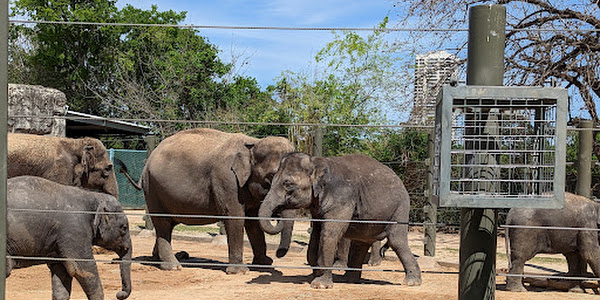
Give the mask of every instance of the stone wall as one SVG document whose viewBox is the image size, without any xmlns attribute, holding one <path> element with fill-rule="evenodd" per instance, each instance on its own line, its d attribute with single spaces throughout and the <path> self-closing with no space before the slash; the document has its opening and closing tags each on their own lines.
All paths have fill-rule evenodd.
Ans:
<svg viewBox="0 0 600 300">
<path fill-rule="evenodd" d="M 65 94 L 55 89 L 38 86 L 15 84 L 9 84 L 8 89 L 8 131 L 13 132 L 50 135 L 59 136 L 65 136 L 66 126 L 66 120 L 63 118 L 49 118 L 49 116 L 64 116 L 66 113 L 66 99 Z M 21 116 L 33 116 L 31 117 L 19 117 Z"/>
</svg>

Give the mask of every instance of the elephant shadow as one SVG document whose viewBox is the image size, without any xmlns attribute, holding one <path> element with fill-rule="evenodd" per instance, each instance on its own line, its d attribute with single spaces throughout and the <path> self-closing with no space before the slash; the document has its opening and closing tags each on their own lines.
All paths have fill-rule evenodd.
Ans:
<svg viewBox="0 0 600 300">
<path fill-rule="evenodd" d="M 195 257 L 191 257 L 186 251 L 180 251 L 174 255 L 184 268 L 197 268 L 209 270 L 215 270 L 219 271 L 226 272 L 226 268 L 230 265 L 227 262 L 204 258 Z M 160 261 L 156 259 L 151 256 L 139 256 L 132 259 L 143 265 L 151 266 L 156 268 L 160 268 Z M 280 271 L 277 271 L 269 266 L 249 266 L 249 271 L 260 272 L 276 273 Z"/>
<path fill-rule="evenodd" d="M 279 271 L 275 270 L 269 275 L 260 275 L 249 281 L 248 284 L 270 284 L 273 282 L 286 283 L 301 284 L 310 283 L 313 278 L 312 275 L 291 275 L 287 276 Z M 361 278 L 359 282 L 354 284 L 379 285 L 396 285 L 400 286 L 402 284 L 381 280 L 376 280 Z M 334 283 L 348 283 L 344 280 L 342 275 L 334 274 L 332 279 Z"/>
</svg>

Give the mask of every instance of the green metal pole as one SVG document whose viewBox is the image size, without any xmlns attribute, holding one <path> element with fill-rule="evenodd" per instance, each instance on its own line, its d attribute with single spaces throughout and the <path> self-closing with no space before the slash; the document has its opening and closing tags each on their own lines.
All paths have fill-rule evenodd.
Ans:
<svg viewBox="0 0 600 300">
<path fill-rule="evenodd" d="M 6 234 L 7 218 L 7 163 L 7 131 L 8 109 L 8 33 L 9 26 L 8 19 L 8 0 L 0 0 L 0 5 L 3 9 L 0 10 L 0 257 L 4 258 L 0 264 L 0 299 L 5 299 L 6 285 L 6 252 L 7 238 Z"/>
<path fill-rule="evenodd" d="M 594 137 L 592 127 L 593 129 L 594 122 L 590 120 L 582 120 L 578 127 L 582 129 L 579 133 L 579 150 L 577 162 L 577 169 L 578 175 L 577 177 L 576 194 L 589 198 L 591 195 L 592 163 L 592 153 Z"/>
<path fill-rule="evenodd" d="M 437 228 L 435 224 L 437 223 L 437 204 L 433 198 L 433 188 L 434 156 L 434 144 L 435 134 L 432 130 L 428 135 L 428 164 L 427 187 L 426 196 L 429 198 L 424 208 L 425 223 L 429 223 L 424 226 L 424 255 L 433 257 L 435 256 L 436 242 L 436 232 Z"/>
<path fill-rule="evenodd" d="M 496 284 L 495 276 L 497 237 L 497 210 L 491 209 L 479 209 L 463 208 L 461 212 L 461 224 L 459 290 L 459 300 L 475 299 L 479 300 L 486 299 L 494 299 Z M 503 85 L 504 65 L 505 28 L 506 8 L 501 5 L 481 5 L 470 8 L 467 71 L 467 85 L 488 85 L 499 86 Z"/>
</svg>

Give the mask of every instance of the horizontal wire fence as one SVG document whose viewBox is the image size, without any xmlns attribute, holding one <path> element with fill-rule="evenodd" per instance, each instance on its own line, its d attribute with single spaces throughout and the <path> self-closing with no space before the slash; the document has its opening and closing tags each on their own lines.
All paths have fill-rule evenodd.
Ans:
<svg viewBox="0 0 600 300">
<path fill-rule="evenodd" d="M 10 23 L 33 24 L 45 24 L 93 26 L 129 26 L 152 27 L 172 27 L 202 29 L 255 30 L 334 31 L 421 31 L 426 32 L 443 31 L 467 32 L 465 28 L 377 28 L 327 27 L 285 27 L 263 26 L 227 26 L 193 25 L 145 24 L 110 23 L 13 20 L 9 20 Z M 182 120 L 131 118 L 106 118 L 107 121 L 115 121 L 141 123 L 180 123 L 196 125 L 280 126 L 319 127 L 383 128 L 405 129 L 407 128 L 427 130 L 433 129 L 434 125 L 398 124 L 375 125 L 303 123 L 236 122 L 215 120 Z M 397 225 L 416 226 L 433 225 L 437 227 L 459 227 L 457 223 L 438 222 L 434 223 L 418 222 L 396 222 L 368 220 L 313 219 L 309 218 L 288 218 L 274 217 L 268 218 L 236 216 L 200 215 L 173 214 L 135 213 L 127 212 L 123 214 L 128 215 L 159 217 L 177 217 L 194 218 L 259 220 L 264 219 L 277 221 L 286 220 L 314 222 L 370 223 L 384 225 Z M 180 262 L 184 266 L 218 267 L 233 266 L 238 266 L 258 268 L 282 268 L 363 271 L 401 272 L 404 270 L 386 269 L 373 269 L 330 267 L 300 266 L 281 266 L 242 264 Z M 73 258 L 6 256 L 12 259 L 48 261 L 70 261 L 115 263 L 126 262 L 157 265 L 164 262 L 138 260 L 122 261 Z M 122 214 L 105 212 L 17 209 L 8 208 L 9 211 L 23 213 L 82 214 Z M 500 229 L 513 228 L 520 228 L 556 230 L 600 231 L 598 228 L 582 228 L 539 226 L 499 225 Z M 527 274 L 511 274 L 499 273 L 498 276 L 545 278 L 573 280 L 600 280 L 600 278 L 586 277 L 550 276 Z M 600 32 L 600 29 L 524 29 L 510 28 L 506 31 L 539 31 Z M 47 118 L 69 120 L 83 120 L 88 119 L 83 117 L 51 116 L 34 116 L 41 119 Z M 426 197 L 425 191 L 410 191 L 411 198 L 416 197 Z M 570 127 L 569 131 L 593 130 L 598 131 L 600 127 L 590 128 L 574 128 Z M 445 274 L 460 274 L 457 272 L 445 272 L 425 271 L 422 273 Z M 423 173 L 427 173 L 427 163 L 422 161 L 414 163 L 424 164 L 424 169 L 416 169 Z M 30 115 L 13 115 L 8 118 L 34 118 Z M 461 210 L 454 208 L 438 208 L 438 211 L 446 210 L 455 212 Z M 382 163 L 389 166 L 403 163 L 390 161 Z M 422 211 L 423 207 L 412 207 L 411 212 Z M 418 217 L 423 215 L 417 213 Z"/>
</svg>

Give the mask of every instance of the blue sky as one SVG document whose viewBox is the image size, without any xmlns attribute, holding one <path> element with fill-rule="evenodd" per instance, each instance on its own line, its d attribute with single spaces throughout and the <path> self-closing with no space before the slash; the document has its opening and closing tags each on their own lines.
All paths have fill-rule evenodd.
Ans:
<svg viewBox="0 0 600 300">
<path fill-rule="evenodd" d="M 301 1 L 279 0 L 255 1 L 233 0 L 201 1 L 183 0 L 119 0 L 117 4 L 120 7 L 130 4 L 138 8 L 149 9 L 153 3 L 161 10 L 188 11 L 184 24 L 203 25 L 263 26 L 307 27 L 375 27 L 388 13 L 393 20 L 393 1 L 385 0 L 354 1 L 340 0 L 305 0 Z M 273 83 L 276 77 L 286 70 L 309 72 L 315 55 L 333 36 L 330 31 L 290 31 L 207 29 L 199 31 L 221 50 L 220 56 L 225 61 L 231 61 L 232 54 L 248 58 L 248 64 L 240 71 L 245 75 L 257 78 L 262 89 Z"/>
</svg>

